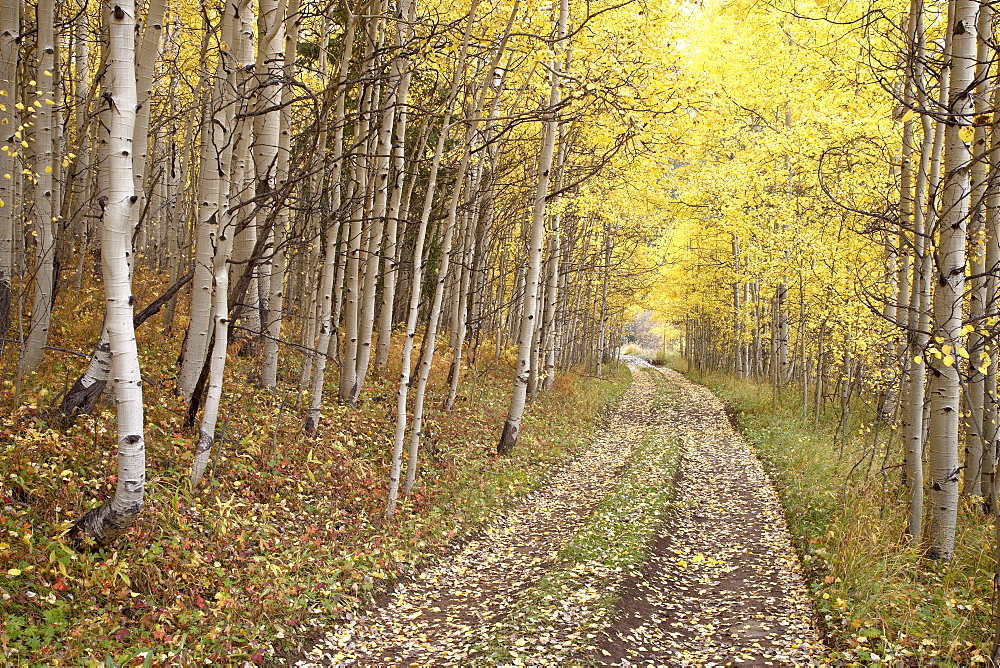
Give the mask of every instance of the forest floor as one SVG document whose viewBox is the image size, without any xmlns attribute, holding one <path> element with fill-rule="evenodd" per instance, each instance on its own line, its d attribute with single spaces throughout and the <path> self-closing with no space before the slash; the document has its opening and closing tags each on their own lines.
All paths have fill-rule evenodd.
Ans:
<svg viewBox="0 0 1000 668">
<path fill-rule="evenodd" d="M 372 606 L 331 628 L 311 646 L 277 651 L 297 666 L 397 665 L 610 665 L 623 666 L 808 665 L 822 662 L 825 651 L 812 624 L 809 600 L 777 495 L 754 452 L 729 424 L 723 404 L 708 390 L 671 371 L 661 371 L 632 358 L 633 383 L 590 446 L 531 493 L 437 563 L 411 573 Z"/>
</svg>

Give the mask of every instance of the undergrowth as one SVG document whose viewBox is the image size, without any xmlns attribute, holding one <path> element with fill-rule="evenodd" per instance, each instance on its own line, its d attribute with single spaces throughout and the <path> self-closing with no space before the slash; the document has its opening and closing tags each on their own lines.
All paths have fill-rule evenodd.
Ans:
<svg viewBox="0 0 1000 668">
<path fill-rule="evenodd" d="M 489 358 L 465 371 L 460 400 L 451 412 L 439 411 L 449 359 L 440 358 L 431 379 L 418 485 L 390 522 L 383 521 L 395 403 L 395 382 L 373 377 L 357 409 L 327 404 L 316 439 L 301 433 L 308 398 L 297 392 L 298 358 L 290 351 L 284 359 L 280 391 L 257 390 L 246 380 L 256 367 L 232 348 L 218 431 L 220 436 L 202 488 L 194 492 L 187 482 L 196 433 L 183 427 L 184 404 L 172 394 L 174 361 L 184 329 L 163 330 L 157 317 L 138 331 L 145 384 L 148 501 L 136 527 L 115 548 L 84 555 L 71 550 L 61 537 L 75 519 L 111 496 L 116 482 L 114 413 L 108 401 L 66 431 L 52 428 L 47 411 L 83 369 L 86 359 L 51 351 L 42 370 L 18 388 L 8 369 L 0 400 L 9 408 L 0 426 L 0 658 L 13 665 L 147 665 L 267 663 L 309 645 L 315 635 L 384 590 L 399 572 L 448 553 L 450 542 L 481 524 L 497 508 L 540 483 L 551 464 L 565 459 L 584 443 L 604 409 L 619 398 L 627 383 L 627 369 L 615 368 L 603 380 L 570 373 L 557 376 L 554 391 L 540 395 L 529 407 L 514 456 L 499 459 L 493 453 L 509 400 L 512 372 L 510 360 Z M 84 352 L 96 341 L 101 322 L 78 314 L 97 311 L 98 294 L 86 291 L 53 320 L 52 343 Z M 154 298 L 137 282 L 139 304 Z M 336 396 L 334 368 L 327 396 Z"/>
<path fill-rule="evenodd" d="M 842 450 L 837 435 L 840 411 L 827 410 L 815 424 L 810 411 L 803 411 L 799 392 L 788 389 L 773 406 L 771 385 L 722 375 L 691 376 L 717 393 L 731 408 L 740 427 L 763 460 L 782 499 L 791 530 L 807 576 L 818 621 L 835 658 L 849 665 L 918 665 L 971 666 L 988 664 L 992 619 L 991 602 L 994 559 L 991 524 L 970 500 L 962 505 L 954 560 L 946 564 L 928 559 L 905 541 L 906 497 L 898 463 L 902 460 L 898 437 L 886 456 L 884 439 L 873 452 L 871 418 L 858 410 Z"/>
</svg>

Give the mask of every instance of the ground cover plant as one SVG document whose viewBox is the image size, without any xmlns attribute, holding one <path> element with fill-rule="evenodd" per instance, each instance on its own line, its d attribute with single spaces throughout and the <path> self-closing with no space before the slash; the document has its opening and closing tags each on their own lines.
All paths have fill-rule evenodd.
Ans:
<svg viewBox="0 0 1000 668">
<path fill-rule="evenodd" d="M 7 382 L 2 399 L 9 408 L 18 389 L 23 401 L 3 419 L 4 452 L 0 460 L 0 647 L 6 660 L 17 665 L 94 665 L 106 662 L 161 665 L 199 661 L 265 663 L 273 653 L 307 644 L 315 630 L 358 608 L 401 573 L 428 559 L 446 556 L 451 542 L 472 530 L 506 502 L 540 483 L 553 463 L 566 459 L 582 445 L 604 409 L 621 395 L 628 374 L 616 366 L 602 379 L 573 373 L 557 378 L 555 391 L 541 395 L 526 413 L 522 447 L 512 457 L 498 458 L 492 451 L 509 394 L 510 360 L 489 358 L 466 372 L 459 401 L 451 412 L 436 409 L 445 391 L 446 365 L 434 369 L 421 479 L 412 497 L 404 497 L 395 519 L 383 521 L 391 439 L 392 383 L 378 379 L 357 410 L 333 405 L 314 439 L 300 433 L 305 408 L 293 381 L 274 392 L 236 386 L 222 401 L 220 436 L 201 489 L 194 493 L 187 482 L 195 435 L 183 427 L 184 405 L 167 388 L 178 333 L 150 323 L 157 333 L 143 352 L 149 415 L 148 504 L 135 529 L 111 549 L 79 554 L 65 542 L 64 533 L 82 512 L 106 497 L 115 484 L 113 409 L 106 403 L 67 429 L 55 429 L 49 408 L 58 401 L 49 388 L 74 377 L 83 361 L 73 356 L 58 357 L 19 389 Z M 57 319 L 61 347 L 85 346 L 94 324 L 65 313 Z M 247 363 L 231 353 L 234 374 L 247 373 Z M 290 365 L 282 370 L 287 380 L 295 377 Z"/>
<path fill-rule="evenodd" d="M 836 432 L 841 418 L 835 410 L 824 411 L 816 424 L 811 411 L 803 411 L 798 392 L 780 392 L 778 403 L 773 405 L 771 384 L 733 378 L 724 374 L 691 374 L 692 378 L 709 386 L 730 405 L 736 422 L 761 456 L 782 499 L 793 536 L 807 575 L 819 625 L 838 660 L 863 665 L 901 660 L 904 665 L 986 666 L 992 639 L 992 575 L 994 564 L 992 525 L 983 518 L 980 505 L 972 498 L 963 504 L 954 561 L 942 562 L 925 558 L 919 548 L 907 545 L 905 488 L 900 479 L 898 438 L 882 467 L 885 443 L 872 452 L 871 415 L 858 406 L 849 424 L 849 435 L 842 447 Z M 684 362 L 672 361 L 684 371 Z"/>
</svg>

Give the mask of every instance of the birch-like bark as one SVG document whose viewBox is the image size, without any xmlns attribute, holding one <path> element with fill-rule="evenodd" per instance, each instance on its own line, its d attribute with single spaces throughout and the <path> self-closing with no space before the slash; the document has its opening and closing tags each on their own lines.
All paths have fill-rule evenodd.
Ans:
<svg viewBox="0 0 1000 668">
<path fill-rule="evenodd" d="M 990 142 L 988 181 L 985 194 L 985 219 L 986 247 L 985 269 L 987 274 L 985 304 L 987 318 L 1000 318 L 1000 239 L 998 228 L 1000 213 L 1000 133 L 992 132 Z M 988 366 L 984 383 L 984 408 L 982 418 L 982 429 L 984 450 L 980 486 L 980 491 L 985 501 L 984 506 L 989 512 L 996 513 L 997 503 L 997 488 L 995 478 L 998 452 L 997 441 L 1000 433 L 997 384 L 997 361 L 995 351 L 991 354 L 984 351 L 974 363 L 982 364 L 985 360 Z M 1000 86 L 993 88 L 992 105 L 993 110 L 1000 109 Z M 1000 123 L 1000 111 L 993 111 L 994 128 Z"/>
<path fill-rule="evenodd" d="M 386 512 L 386 517 L 394 515 L 399 490 L 402 464 L 402 456 L 407 430 L 407 404 L 411 375 L 411 359 L 418 320 L 420 299 L 425 269 L 424 249 L 428 224 L 436 191 L 437 179 L 446 143 L 452 124 L 452 119 L 460 84 L 464 76 L 468 46 L 478 7 L 479 0 L 472 0 L 459 51 L 456 70 L 446 97 L 445 109 L 429 172 L 420 220 L 418 224 L 413 255 L 415 264 L 412 275 L 405 336 L 401 353 L 401 367 L 397 393 L 396 419 Z M 415 477 L 416 460 L 413 443 L 411 439 L 410 452 Z M 412 2 L 409 11 L 411 15 L 415 15 L 417 2 Z"/>
<path fill-rule="evenodd" d="M 140 224 L 139 217 L 145 208 L 145 199 L 148 195 L 147 174 L 148 143 L 154 68 L 159 56 L 166 0 L 150 0 L 146 6 L 146 17 L 142 24 L 142 34 L 139 41 L 140 45 L 136 61 L 138 105 L 136 115 L 133 175 L 136 193 L 139 199 L 133 213 L 137 217 L 133 222 L 133 227 Z"/>
<path fill-rule="evenodd" d="M 206 360 L 211 332 L 210 328 L 213 311 L 213 273 L 215 250 L 221 215 L 220 197 L 224 180 L 223 175 L 228 174 L 230 166 L 222 161 L 223 147 L 230 142 L 229 109 L 231 99 L 228 71 L 231 67 L 231 49 L 221 51 L 215 75 L 214 90 L 202 129 L 198 201 L 198 218 L 196 224 L 194 270 L 189 325 L 184 341 L 177 382 L 177 393 L 187 400 L 191 399 Z M 236 30 L 235 5 L 227 5 L 227 10 L 221 18 L 220 42 L 232 46 Z"/>
<path fill-rule="evenodd" d="M 387 366 L 390 348 L 400 249 L 397 244 L 400 232 L 400 219 L 408 210 L 409 201 L 403 206 L 403 186 L 405 175 L 405 141 L 409 115 L 407 108 L 412 71 L 409 58 L 399 52 L 394 60 L 393 67 L 398 70 L 396 77 L 399 81 L 397 99 L 398 119 L 395 125 L 393 144 L 393 179 L 389 205 L 386 214 L 386 242 L 385 254 L 386 260 L 380 309 L 375 367 L 376 373 L 381 374 Z M 396 49 L 400 50 L 407 47 L 413 38 L 412 22 L 415 17 L 415 2 L 401 2 L 399 12 L 404 21 L 397 23 Z M 426 143 L 426 131 L 430 126 L 429 122 L 423 126 L 416 156 L 420 155 L 420 150 Z M 411 179 L 408 192 L 412 194 L 412 187 L 415 180 Z"/>
<path fill-rule="evenodd" d="M 533 214 L 529 236 L 527 269 L 521 319 L 518 338 L 518 365 L 513 386 L 513 394 L 509 410 L 497 448 L 498 454 L 505 455 L 511 453 L 516 444 L 527 397 L 534 334 L 542 254 L 544 245 L 544 231 L 547 199 L 555 144 L 558 134 L 558 106 L 561 98 L 560 89 L 562 63 L 561 52 L 564 46 L 568 16 L 568 0 L 561 0 L 555 25 L 553 46 L 554 54 L 551 64 L 549 105 L 543 125 L 541 148 L 538 167 L 539 175 L 533 206 Z"/>
<path fill-rule="evenodd" d="M 358 347 L 355 370 L 355 381 L 349 402 L 355 406 L 365 381 L 371 358 L 371 348 L 375 319 L 375 308 L 383 239 L 389 195 L 390 168 L 392 156 L 392 140 L 401 79 L 400 66 L 394 62 L 387 85 L 388 93 L 382 106 L 382 116 L 375 140 L 376 148 L 373 164 L 374 194 L 371 225 L 365 263 L 364 278 L 361 288 L 361 301 L 359 317 Z"/>
<path fill-rule="evenodd" d="M 952 0 L 953 18 L 951 25 L 951 76 L 945 144 L 944 178 L 938 242 L 936 250 L 936 288 L 933 302 L 933 335 L 943 341 L 941 348 L 943 359 L 930 364 L 930 370 L 937 378 L 930 395 L 930 424 L 928 440 L 931 516 L 929 524 L 929 557 L 950 560 L 953 555 L 958 506 L 959 478 L 958 443 L 961 406 L 957 349 L 962 346 L 962 303 L 965 286 L 966 255 L 965 247 L 970 191 L 971 151 L 961 132 L 970 125 L 974 109 L 972 95 L 976 71 L 977 13 L 979 3 L 972 0 Z"/>
<path fill-rule="evenodd" d="M 559 211 L 552 217 L 551 224 L 549 271 L 546 284 L 546 308 L 543 321 L 543 331 L 545 336 L 541 349 L 544 360 L 541 389 L 547 391 L 552 389 L 555 380 L 558 333 L 557 328 L 557 315 L 560 296 L 559 286 L 560 270 L 560 254 L 563 248 L 560 239 L 563 212 Z M 560 125 L 558 141 L 559 156 L 556 183 L 557 192 L 562 187 L 565 164 L 569 150 L 566 145 L 564 128 Z M 570 66 L 567 58 L 567 71 Z M 559 201 L 554 199 L 553 206 Z"/>
<path fill-rule="evenodd" d="M 215 284 L 213 311 L 214 335 L 209 364 L 209 376 L 198 440 L 195 449 L 190 480 L 192 487 L 198 486 L 209 461 L 215 433 L 222 393 L 227 349 L 228 345 L 229 311 L 228 293 L 229 283 L 229 259 L 231 255 L 233 227 L 225 224 L 219 232 L 215 259 L 213 265 Z"/>
<path fill-rule="evenodd" d="M 106 5 L 106 18 L 110 33 L 109 68 L 111 107 L 109 135 L 109 159 L 106 165 L 110 178 L 110 187 L 102 224 L 102 262 L 106 302 L 106 322 L 111 350 L 112 382 L 115 393 L 118 424 L 118 479 L 115 493 L 110 502 L 92 510 L 77 522 L 70 536 L 79 545 L 85 545 L 91 540 L 100 546 L 109 545 L 127 531 L 142 510 L 145 478 L 144 419 L 140 369 L 134 330 L 130 258 L 132 251 L 132 210 L 137 200 L 133 178 L 132 136 L 134 131 L 137 100 L 134 52 L 135 8 L 132 0 L 117 0 Z"/>
<path fill-rule="evenodd" d="M 26 373 L 34 371 L 41 363 L 51 321 L 52 299 L 54 284 L 55 229 L 53 220 L 56 211 L 54 203 L 54 175 L 55 163 L 53 141 L 53 110 L 55 103 L 55 67 L 54 0 L 40 0 L 37 4 L 37 33 L 36 50 L 38 62 L 36 78 L 39 89 L 42 93 L 40 103 L 33 117 L 35 132 L 33 169 L 36 174 L 34 193 L 35 220 L 33 230 L 35 250 L 35 289 L 28 335 L 22 355 L 21 368 Z"/>
<path fill-rule="evenodd" d="M 603 268 L 600 307 L 600 318 L 596 352 L 596 369 L 598 378 L 603 376 L 603 362 L 605 354 L 608 320 L 609 316 L 608 307 L 608 300 L 612 253 L 613 252 L 611 224 L 609 221 L 606 226 L 604 249 L 605 256 L 602 264 Z"/>
<path fill-rule="evenodd" d="M 15 143 L 13 134 L 17 126 L 14 102 L 18 89 L 17 76 L 18 72 L 21 0 L 0 0 L 0 93 L 0 139 L 6 146 Z M 15 174 L 15 160 L 9 151 L 0 151 L 0 339 L 6 338 L 10 325 L 10 311 L 12 295 L 11 285 L 14 268 L 14 202 L 15 192 L 13 179 L 3 178 L 4 174 Z M 4 342 L 0 340 L 0 354 L 4 349 Z"/>
<path fill-rule="evenodd" d="M 249 122 L 246 118 L 236 121 L 235 104 L 227 104 L 222 111 L 227 123 L 223 128 L 213 129 L 213 143 L 218 149 L 216 163 L 220 168 L 215 251 L 213 257 L 213 327 L 207 383 L 198 440 L 195 448 L 190 479 L 192 487 L 198 486 L 208 462 L 214 440 L 222 394 L 228 343 L 229 317 L 229 271 L 235 228 L 238 221 L 232 206 L 239 201 L 233 195 L 233 189 L 243 186 L 250 166 L 250 150 Z M 232 7 L 234 32 L 230 48 L 237 62 L 244 65 L 228 72 L 228 90 L 236 91 L 244 90 L 249 77 L 248 61 L 252 61 L 252 31 L 249 27 L 248 0 L 243 0 Z"/>
<path fill-rule="evenodd" d="M 321 302 L 319 321 L 320 330 L 316 347 L 318 351 L 312 378 L 310 407 L 304 428 L 308 434 L 315 434 L 322 412 L 322 396 L 329 349 L 333 341 L 332 326 L 336 319 L 334 315 L 334 285 L 338 270 L 338 228 L 334 226 L 328 231 L 324 254 L 324 263 L 319 287 Z M 342 168 L 347 84 L 358 19 L 357 14 L 349 14 L 338 72 L 338 88 L 335 106 L 335 126 L 332 153 L 332 167 L 330 179 L 332 194 L 331 209 L 339 218 L 343 200 Z"/>
<path fill-rule="evenodd" d="M 294 77 L 294 59 L 297 40 L 285 40 L 285 0 L 266 0 L 261 2 L 258 20 L 259 41 L 255 69 L 264 79 L 258 82 L 254 123 L 254 138 L 253 155 L 258 196 L 277 192 L 276 188 L 287 181 L 290 143 L 290 111 L 285 103 L 291 104 L 290 82 Z M 272 233 L 272 250 L 269 264 L 267 300 L 261 310 L 265 332 L 261 377 L 262 387 L 276 389 L 284 301 L 285 267 L 285 251 L 288 221 L 287 208 L 279 200 Z M 269 212 L 263 206 L 258 210 L 256 226 L 263 234 Z M 298 17 L 289 13 L 289 25 L 297 28 Z M 291 62 L 286 57 L 285 47 L 293 47 Z"/>
<path fill-rule="evenodd" d="M 967 316 L 973 327 L 965 344 L 969 357 L 966 376 L 965 463 L 963 469 L 962 493 L 966 496 L 981 496 L 981 483 L 984 447 L 982 429 L 984 409 L 986 370 L 979 361 L 987 340 L 980 334 L 986 312 L 987 280 L 985 275 L 986 261 L 985 197 L 989 158 L 987 154 L 987 127 L 977 123 L 972 144 L 971 189 L 971 210 L 968 227 L 967 256 L 971 275 Z M 986 115 L 989 110 L 990 96 L 988 88 L 991 62 L 989 45 L 986 40 L 979 40 L 977 47 L 977 65 L 975 75 L 975 92 L 973 102 L 976 118 Z M 993 6 L 985 3 L 979 9 L 977 32 L 981 35 L 988 35 L 992 26 Z"/>
<path fill-rule="evenodd" d="M 455 278 L 452 318 L 452 360 L 449 373 L 449 389 L 442 406 L 443 410 L 450 411 L 454 407 L 460 380 L 468 320 L 468 303 L 471 278 L 473 268 L 468 261 L 475 253 L 474 212 L 467 210 L 464 218 L 462 238 L 459 254 L 461 261 L 458 274 Z M 481 170 L 474 169 L 468 192 L 474 198 L 478 187 L 476 174 Z"/>
<path fill-rule="evenodd" d="M 360 295 L 365 216 L 368 185 L 368 146 L 373 102 L 373 96 L 377 95 L 377 85 L 369 84 L 361 87 L 358 119 L 354 126 L 354 143 L 363 154 L 355 156 L 352 172 L 352 179 L 355 191 L 347 238 L 347 255 L 345 271 L 343 321 L 344 345 L 340 365 L 339 400 L 351 404 L 359 389 L 357 371 L 361 308 Z M 374 19 L 369 17 L 365 32 L 363 62 L 370 62 L 375 49 L 375 34 Z"/>
<path fill-rule="evenodd" d="M 434 355 L 444 293 L 451 261 L 452 243 L 458 216 L 458 206 L 461 200 L 472 156 L 473 144 L 480 124 L 486 96 L 492 82 L 494 73 L 509 39 L 513 23 L 519 9 L 519 3 L 515 2 L 503 37 L 494 50 L 492 60 L 485 70 L 485 75 L 469 111 L 463 153 L 455 175 L 455 184 L 452 191 L 445 223 L 443 239 L 440 245 L 441 259 L 437 281 L 430 308 L 414 397 L 413 410 L 404 494 L 409 495 L 415 483 L 419 446 L 422 435 L 423 410 L 427 385 Z M 476 6 L 469 12 L 474 15 Z"/>
<path fill-rule="evenodd" d="M 904 456 L 904 467 L 908 489 L 908 516 L 907 533 L 912 543 L 917 543 L 921 538 L 923 515 L 923 482 L 924 406 L 926 371 L 926 364 L 923 357 L 926 351 L 930 321 L 929 302 L 929 278 L 931 270 L 931 257 L 926 248 L 927 230 L 926 211 L 931 159 L 935 133 L 930 116 L 925 114 L 920 117 L 922 134 L 918 167 L 913 190 L 913 255 L 909 310 L 907 375 L 904 383 L 902 421 Z M 921 0 L 914 0 L 911 11 L 916 11 L 914 80 L 919 90 L 923 90 L 923 19 L 919 9 Z M 927 98 L 921 94 L 916 99 L 923 105 Z"/>
</svg>

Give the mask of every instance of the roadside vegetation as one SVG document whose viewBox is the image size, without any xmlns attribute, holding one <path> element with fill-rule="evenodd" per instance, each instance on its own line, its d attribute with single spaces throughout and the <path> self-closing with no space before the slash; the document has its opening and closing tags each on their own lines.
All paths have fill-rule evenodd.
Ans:
<svg viewBox="0 0 1000 668">
<path fill-rule="evenodd" d="M 448 554 L 449 544 L 472 531 L 501 506 L 542 482 L 551 466 L 578 451 L 606 409 L 620 398 L 629 378 L 625 367 L 609 367 L 603 379 L 572 373 L 558 376 L 553 391 L 539 396 L 527 409 L 522 444 L 510 457 L 495 456 L 495 444 L 509 397 L 512 359 L 485 354 L 465 373 L 460 398 L 452 412 L 438 409 L 446 392 L 447 359 L 442 358 L 432 372 L 421 476 L 412 496 L 402 499 L 396 518 L 383 522 L 396 389 L 392 380 L 376 380 L 358 410 L 332 406 L 314 439 L 300 433 L 307 406 L 297 388 L 293 360 L 283 370 L 282 388 L 275 392 L 237 385 L 222 400 L 220 438 L 201 488 L 195 493 L 188 482 L 194 434 L 183 427 L 184 403 L 170 391 L 173 357 L 184 330 L 164 330 L 154 321 L 146 327 L 159 328 L 142 352 L 148 407 L 148 503 L 136 528 L 112 549 L 78 554 L 63 539 L 73 520 L 108 495 L 115 485 L 114 410 L 108 400 L 67 430 L 55 429 L 49 411 L 59 401 L 50 388 L 70 385 L 86 360 L 58 353 L 19 390 L 10 381 L 2 387 L 4 448 L 0 469 L 0 651 L 12 665 L 132 665 L 174 665 L 192 661 L 267 663 L 273 646 L 291 652 L 324 626 L 359 608 L 400 575 L 421 562 Z M 93 320 L 77 318 L 59 306 L 56 329 L 62 348 L 82 350 L 95 335 Z M 230 363 L 234 378 L 252 373 L 251 362 L 232 353 Z"/>
</svg>

